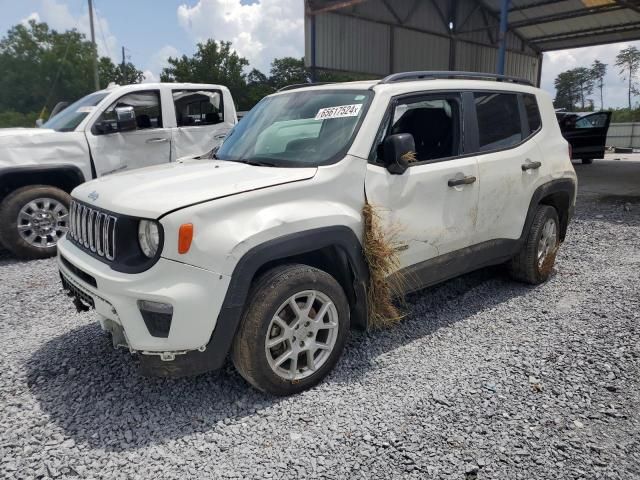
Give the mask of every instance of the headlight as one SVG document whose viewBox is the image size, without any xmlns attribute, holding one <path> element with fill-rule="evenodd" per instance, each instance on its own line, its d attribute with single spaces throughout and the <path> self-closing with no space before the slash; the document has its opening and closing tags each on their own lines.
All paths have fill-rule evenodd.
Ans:
<svg viewBox="0 0 640 480">
<path fill-rule="evenodd" d="M 160 239 L 159 228 L 157 222 L 149 220 L 140 220 L 138 230 L 138 238 L 140 247 L 145 256 L 152 259 L 156 255 L 158 248 Z"/>
</svg>

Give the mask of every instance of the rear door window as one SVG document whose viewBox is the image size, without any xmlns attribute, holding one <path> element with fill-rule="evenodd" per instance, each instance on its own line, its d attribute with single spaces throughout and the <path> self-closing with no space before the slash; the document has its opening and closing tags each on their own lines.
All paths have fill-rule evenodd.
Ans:
<svg viewBox="0 0 640 480">
<path fill-rule="evenodd" d="M 517 95 L 508 93 L 480 92 L 474 94 L 478 126 L 479 142 L 479 152 L 504 149 L 514 146 L 523 140 L 523 130 L 521 122 Z"/>
<path fill-rule="evenodd" d="M 224 117 L 221 92 L 216 90 L 173 90 L 173 99 L 175 107 L 177 127 L 214 125 L 224 121 Z"/>
</svg>

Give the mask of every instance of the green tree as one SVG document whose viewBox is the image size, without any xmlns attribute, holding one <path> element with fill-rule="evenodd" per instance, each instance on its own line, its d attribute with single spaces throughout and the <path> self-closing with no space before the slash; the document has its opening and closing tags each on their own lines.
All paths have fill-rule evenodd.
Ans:
<svg viewBox="0 0 640 480">
<path fill-rule="evenodd" d="M 275 90 L 269 81 L 268 77 L 263 73 L 256 69 L 253 69 L 246 77 L 247 84 L 246 91 L 247 89 L 245 108 L 250 109 L 264 97 L 274 92 Z"/>
<path fill-rule="evenodd" d="M 245 89 L 246 85 L 246 77 L 242 70 L 250 63 L 244 58 L 239 56 L 231 47 L 231 42 L 218 42 L 210 39 L 203 43 L 198 43 L 196 53 L 191 57 L 184 55 L 178 58 L 168 57 L 169 66 L 164 68 L 160 76 L 162 82 L 195 82 L 219 84 L 227 86 L 241 109 L 246 105 L 247 98 Z"/>
<path fill-rule="evenodd" d="M 272 86 L 277 90 L 288 85 L 309 83 L 311 78 L 310 72 L 308 70 L 305 66 L 303 59 L 298 59 L 291 57 L 283 57 L 272 61 L 269 81 Z"/>
<path fill-rule="evenodd" d="M 620 68 L 619 72 L 628 83 L 628 107 L 630 111 L 632 107 L 632 95 L 639 94 L 636 76 L 640 67 L 640 50 L 633 46 L 631 46 L 620 51 L 616 57 L 616 66 Z"/>
<path fill-rule="evenodd" d="M 591 94 L 593 91 L 594 81 L 591 70 L 587 68 L 583 67 L 579 67 L 572 70 L 576 84 L 578 94 L 581 106 L 581 109 L 585 110 L 585 104 L 586 96 Z"/>
<path fill-rule="evenodd" d="M 0 40 L 0 112 L 15 112 L 23 114 L 29 119 L 34 112 L 48 112 L 60 101 L 74 101 L 94 90 L 92 67 L 94 48 L 84 35 L 75 30 L 60 32 L 50 29 L 46 23 L 38 23 L 32 20 L 26 25 L 20 24 L 10 28 L 5 36 Z M 102 88 L 117 78 L 109 72 L 115 72 L 117 68 L 110 59 L 104 57 L 99 60 Z M 18 121 L 16 115 L 5 115 L 6 122 Z M 141 77 L 132 75 L 136 80 Z"/>
<path fill-rule="evenodd" d="M 563 108 L 569 110 L 569 111 L 574 110 L 579 97 L 578 90 L 578 84 L 574 70 L 568 70 L 559 74 L 554 81 L 554 85 L 556 89 L 556 96 L 554 100 L 554 105 L 558 108 Z"/>
<path fill-rule="evenodd" d="M 607 70 L 607 64 L 605 64 L 596 59 L 593 63 L 591 67 L 591 75 L 594 82 L 594 86 L 598 88 L 600 93 L 600 98 L 601 102 L 600 106 L 600 110 L 604 110 L 603 95 L 604 78 Z"/>
<path fill-rule="evenodd" d="M 98 64 L 99 75 L 101 84 L 107 85 L 112 82 L 120 85 L 140 83 L 144 80 L 144 75 L 142 71 L 137 69 L 132 62 L 125 63 L 123 76 L 123 68 L 121 64 L 115 65 L 109 57 L 101 57 Z"/>
</svg>

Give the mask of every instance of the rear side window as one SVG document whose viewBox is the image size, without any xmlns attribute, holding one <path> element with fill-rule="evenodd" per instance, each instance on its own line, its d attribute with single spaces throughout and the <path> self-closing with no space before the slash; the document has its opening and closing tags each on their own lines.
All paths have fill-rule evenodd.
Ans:
<svg viewBox="0 0 640 480">
<path fill-rule="evenodd" d="M 493 93 L 474 93 L 477 116 L 479 139 L 479 152 L 508 148 L 519 143 L 523 140 L 522 128 L 519 111 L 517 94 Z"/>
<path fill-rule="evenodd" d="M 528 120 L 530 134 L 532 134 L 539 130 L 541 126 L 541 119 L 539 110 L 537 102 L 535 96 L 530 94 L 523 94 L 523 101 L 525 108 L 526 115 Z"/>
<path fill-rule="evenodd" d="M 213 125 L 224 121 L 221 91 L 215 90 L 173 90 L 173 97 L 176 113 L 177 127 Z"/>
</svg>

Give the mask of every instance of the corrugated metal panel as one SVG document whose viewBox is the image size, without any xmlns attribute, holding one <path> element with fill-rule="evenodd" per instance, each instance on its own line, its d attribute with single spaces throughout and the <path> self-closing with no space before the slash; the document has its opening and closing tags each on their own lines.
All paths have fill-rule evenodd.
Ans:
<svg viewBox="0 0 640 480">
<path fill-rule="evenodd" d="M 606 141 L 607 146 L 640 148 L 640 123 L 636 122 L 637 123 L 610 123 Z"/>
<path fill-rule="evenodd" d="M 440 36 L 427 34 L 399 28 L 395 28 L 394 45 L 394 72 L 413 70 L 423 70 L 427 69 L 436 70 L 444 70 L 448 69 L 449 56 L 449 39 Z"/>
<path fill-rule="evenodd" d="M 316 16 L 316 58 L 318 67 L 325 68 L 383 75 L 389 71 L 389 45 L 390 27 L 383 25 L 354 18 L 332 14 L 324 14 Z"/>
<path fill-rule="evenodd" d="M 428 1 L 421 2 L 407 21 L 405 25 L 412 27 L 439 33 L 445 34 L 449 33 L 448 29 L 443 22 L 438 12 L 434 7 L 432 3 Z M 442 12 L 448 12 L 449 6 L 447 0 L 434 0 L 438 5 Z M 408 3 L 407 0 L 400 0 L 400 2 Z"/>
<path fill-rule="evenodd" d="M 465 71 L 490 72 L 495 72 L 497 57 L 497 49 L 485 46 L 481 46 L 464 42 L 458 42 L 456 49 L 456 62 L 455 69 Z M 537 77 L 538 59 L 530 56 L 513 52 L 507 52 L 505 66 L 505 74 L 526 79 L 535 84 Z"/>
</svg>

